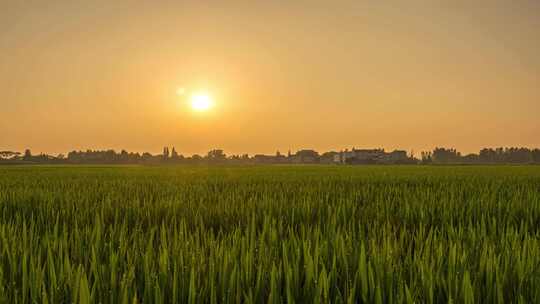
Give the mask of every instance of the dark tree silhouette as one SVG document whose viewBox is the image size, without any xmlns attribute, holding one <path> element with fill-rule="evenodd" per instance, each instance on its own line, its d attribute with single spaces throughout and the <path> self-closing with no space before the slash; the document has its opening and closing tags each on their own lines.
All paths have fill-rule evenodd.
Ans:
<svg viewBox="0 0 540 304">
<path fill-rule="evenodd" d="M 18 157 L 21 153 L 20 152 L 8 151 L 0 151 L 0 158 L 3 159 L 10 159 Z"/>
<path fill-rule="evenodd" d="M 288 153 L 286 157 L 278 151 L 273 155 L 267 155 L 259 154 L 251 157 L 247 154 L 227 156 L 222 149 L 216 149 L 209 151 L 205 157 L 196 154 L 185 158 L 177 152 L 173 146 L 170 152 L 168 147 L 164 147 L 163 154 L 154 156 L 146 152 L 142 154 L 121 150 L 120 154 L 112 150 L 100 150 L 72 151 L 65 157 L 61 154 L 55 157 L 47 154 L 32 155 L 30 150 L 26 149 L 22 157 L 20 152 L 8 151 L 0 151 L 0 160 L 2 164 L 10 163 L 33 164 L 37 163 L 58 164 L 180 164 L 220 163 L 239 164 L 254 164 L 258 163 L 271 164 L 298 163 L 314 164 L 319 163 L 331 164 L 335 163 L 360 164 L 496 164 L 540 164 L 540 149 L 534 149 L 513 147 L 507 148 L 484 148 L 477 154 L 468 154 L 464 156 L 455 149 L 438 147 L 430 152 L 421 152 L 421 160 L 416 159 L 413 155 L 407 155 L 405 151 L 401 150 L 386 152 L 382 149 L 374 149 L 346 150 L 339 152 L 326 152 L 320 155 L 316 150 L 300 150 L 294 154 Z M 360 157 L 356 161 L 354 157 Z"/>
</svg>

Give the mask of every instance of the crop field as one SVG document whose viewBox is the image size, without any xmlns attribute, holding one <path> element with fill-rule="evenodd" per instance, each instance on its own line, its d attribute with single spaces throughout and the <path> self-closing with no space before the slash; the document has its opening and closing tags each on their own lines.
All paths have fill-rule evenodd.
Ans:
<svg viewBox="0 0 540 304">
<path fill-rule="evenodd" d="M 417 166 L 313 166 L 179 167 L 14 166 L 0 168 L 0 303 L 414 303 L 540 303 L 540 167 L 526 166 L 423 167 Z"/>
</svg>

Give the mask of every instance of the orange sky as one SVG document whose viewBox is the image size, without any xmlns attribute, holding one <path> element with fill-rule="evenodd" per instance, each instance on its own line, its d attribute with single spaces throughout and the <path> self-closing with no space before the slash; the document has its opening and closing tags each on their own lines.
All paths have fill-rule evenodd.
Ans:
<svg viewBox="0 0 540 304">
<path fill-rule="evenodd" d="M 22 150 L 28 146 L 33 152 L 62 153 L 76 149 L 108 149 L 160 152 L 164 145 L 173 146 L 182 154 L 203 153 L 212 148 L 222 148 L 228 153 L 271 153 L 308 148 L 324 151 L 355 147 L 399 148 L 418 152 L 439 146 L 454 147 L 467 153 L 488 146 L 540 146 L 540 2 L 532 0 L 502 1 L 392 1 L 306 1 L 3 1 L 0 8 L 0 150 Z M 207 113 L 194 113 L 176 92 L 178 87 L 207 91 L 215 100 L 215 107 Z"/>
</svg>

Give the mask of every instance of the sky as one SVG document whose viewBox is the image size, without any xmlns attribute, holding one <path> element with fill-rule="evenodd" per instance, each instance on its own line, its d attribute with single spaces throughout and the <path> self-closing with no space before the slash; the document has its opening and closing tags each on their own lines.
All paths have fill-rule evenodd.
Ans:
<svg viewBox="0 0 540 304">
<path fill-rule="evenodd" d="M 361 148 L 403 149 L 418 154 L 438 146 L 453 147 L 464 152 L 475 152 L 484 147 L 513 146 L 540 147 L 540 0 L 449 1 L 358 1 L 217 1 L 191 0 L 179 1 L 57 1 L 27 0 L 0 2 L 0 150 L 23 150 L 28 147 L 35 153 L 65 153 L 73 150 L 110 149 L 158 153 L 165 146 L 173 146 L 182 154 L 204 153 L 213 148 L 222 148 L 227 154 L 288 152 L 304 148 L 322 151 Z M 215 101 L 210 111 L 196 112 L 189 105 L 190 93 L 205 92 Z M 176 94 L 181 87 L 186 94 Z"/>
</svg>

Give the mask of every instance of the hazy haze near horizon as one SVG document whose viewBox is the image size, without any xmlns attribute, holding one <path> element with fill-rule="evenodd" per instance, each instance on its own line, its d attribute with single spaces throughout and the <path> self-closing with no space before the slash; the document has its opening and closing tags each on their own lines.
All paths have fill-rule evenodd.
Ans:
<svg viewBox="0 0 540 304">
<path fill-rule="evenodd" d="M 476 151 L 482 147 L 511 146 L 540 147 L 540 2 L 531 0 L 501 1 L 387 1 L 220 1 L 31 1 L 4 1 L 0 9 L 0 149 L 21 150 L 28 147 L 34 152 L 58 153 L 78 149 L 103 149 L 108 148 L 158 152 L 164 145 L 175 146 L 181 154 L 202 153 L 213 147 L 224 149 L 228 153 L 286 153 L 288 149 L 312 148 L 321 151 L 355 147 L 401 148 L 418 152 L 438 146 L 455 147 L 464 152 Z M 207 113 L 193 113 L 182 96 L 176 94 L 178 87 L 206 91 L 215 98 L 216 106 Z"/>
</svg>

